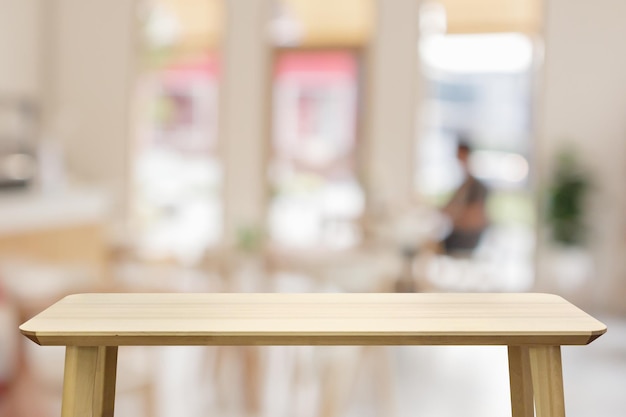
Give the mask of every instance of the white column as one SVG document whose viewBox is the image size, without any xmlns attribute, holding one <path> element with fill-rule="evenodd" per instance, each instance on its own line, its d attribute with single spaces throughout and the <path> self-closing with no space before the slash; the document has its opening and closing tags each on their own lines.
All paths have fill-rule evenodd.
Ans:
<svg viewBox="0 0 626 417">
<path fill-rule="evenodd" d="M 266 162 L 268 151 L 268 124 L 270 104 L 270 85 L 269 68 L 271 51 L 267 32 L 272 2 L 268 0 L 227 0 L 225 34 L 222 49 L 222 73 L 220 93 L 220 143 L 225 170 L 224 191 L 224 237 L 226 245 L 231 246 L 236 243 L 237 233 L 241 228 L 264 226 L 266 219 L 267 185 Z"/>
<path fill-rule="evenodd" d="M 370 50 L 369 61 L 366 71 L 366 127 L 365 186 L 371 203 L 377 205 L 386 205 L 405 201 L 411 197 L 414 189 L 414 147 L 416 127 L 418 75 L 418 39 L 419 31 L 418 22 L 419 0 L 378 0 L 376 24 Z"/>
</svg>

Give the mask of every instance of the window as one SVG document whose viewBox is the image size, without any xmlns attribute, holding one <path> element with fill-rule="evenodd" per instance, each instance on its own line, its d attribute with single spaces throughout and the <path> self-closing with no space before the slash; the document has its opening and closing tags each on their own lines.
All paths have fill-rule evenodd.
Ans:
<svg viewBox="0 0 626 417">
<path fill-rule="evenodd" d="M 177 3 L 162 1 L 153 4 L 144 21 L 144 48 L 142 52 L 143 68 L 137 81 L 136 98 L 136 139 L 134 153 L 132 187 L 132 218 L 138 233 L 138 250 L 149 258 L 174 258 L 182 262 L 194 262 L 211 246 L 217 244 L 221 237 L 222 210 L 220 192 L 222 174 L 217 152 L 217 109 L 219 65 L 215 48 L 211 41 L 211 18 L 204 22 L 189 19 L 195 15 L 188 10 L 198 10 L 198 0 L 184 8 L 185 2 Z M 216 1 L 204 0 L 204 7 Z"/>
<path fill-rule="evenodd" d="M 359 231 L 355 223 L 363 211 L 363 193 L 356 174 L 358 61 L 353 51 L 286 51 L 278 54 L 274 70 L 273 122 L 270 170 L 269 174 L 272 194 L 269 210 L 269 225 L 271 238 L 277 245 L 302 248 L 318 247 L 330 249 L 338 249 L 352 246 L 359 242 Z"/>
<path fill-rule="evenodd" d="M 436 205 L 443 205 L 464 178 L 456 157 L 456 147 L 459 134 L 469 141 L 474 150 L 469 162 L 470 173 L 485 183 L 491 191 L 487 203 L 491 226 L 484 235 L 478 250 L 499 265 L 496 269 L 518 283 L 512 288 L 525 288 L 532 279 L 533 271 L 532 262 L 534 243 L 534 203 L 531 190 L 531 164 L 533 56 L 533 45 L 529 38 L 520 34 L 482 34 L 478 35 L 434 35 L 422 37 L 420 52 L 424 77 L 424 99 L 421 109 L 420 139 L 417 148 L 416 188 L 422 197 Z"/>
</svg>

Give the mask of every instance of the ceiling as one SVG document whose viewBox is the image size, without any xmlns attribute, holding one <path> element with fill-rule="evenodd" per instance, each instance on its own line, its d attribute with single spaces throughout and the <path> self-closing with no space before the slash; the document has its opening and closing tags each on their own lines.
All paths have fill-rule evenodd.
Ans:
<svg viewBox="0 0 626 417">
<path fill-rule="evenodd" d="M 274 18 L 282 20 L 282 24 L 291 28 L 293 44 L 312 47 L 345 47 L 367 45 L 374 30 L 376 17 L 376 0 L 278 0 L 280 5 Z M 518 32 L 533 34 L 540 33 L 542 13 L 542 0 L 440 0 L 436 2 L 445 9 L 447 33 L 473 33 Z M 156 0 L 164 9 L 176 16 L 180 24 L 179 44 L 184 48 L 205 49 L 218 45 L 225 17 L 225 0 Z"/>
</svg>

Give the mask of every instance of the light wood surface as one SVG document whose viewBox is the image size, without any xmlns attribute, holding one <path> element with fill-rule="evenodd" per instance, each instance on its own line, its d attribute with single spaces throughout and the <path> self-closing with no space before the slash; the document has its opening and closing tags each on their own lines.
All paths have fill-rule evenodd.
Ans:
<svg viewBox="0 0 626 417">
<path fill-rule="evenodd" d="M 604 325 L 560 297 L 546 294 L 254 294 L 76 294 L 63 299 L 22 325 L 19 329 L 30 339 L 41 345 L 94 346 L 145 345 L 495 345 L 580 345 L 589 343 L 607 330 Z"/>
<path fill-rule="evenodd" d="M 115 390 L 116 386 L 117 356 L 118 348 L 115 346 L 99 346 L 98 351 L 94 389 L 93 408 L 94 415 L 98 417 L 114 417 Z"/>
<path fill-rule="evenodd" d="M 99 347 L 82 347 L 70 346 L 66 348 L 64 380 L 61 417 L 91 416 L 93 403 L 94 385 L 96 374 L 98 353 Z"/>
<path fill-rule="evenodd" d="M 67 346 L 66 351 L 62 406 L 62 417 L 88 416 L 99 417 L 114 417 L 115 390 L 118 347 L 89 347 Z"/>
<path fill-rule="evenodd" d="M 562 367 L 560 346 L 535 346 L 529 348 L 533 390 L 534 393 L 536 417 L 565 417 L 564 393 L 562 375 Z"/>
<path fill-rule="evenodd" d="M 511 395 L 512 417 L 534 417 L 533 389 L 532 384 L 529 351 L 528 346 L 508 346 L 509 369 L 510 389 Z"/>
</svg>

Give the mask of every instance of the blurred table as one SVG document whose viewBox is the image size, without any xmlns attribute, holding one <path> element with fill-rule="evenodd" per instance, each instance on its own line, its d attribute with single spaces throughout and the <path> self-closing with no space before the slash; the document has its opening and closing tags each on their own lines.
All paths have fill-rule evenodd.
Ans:
<svg viewBox="0 0 626 417">
<path fill-rule="evenodd" d="M 45 193 L 34 191 L 9 192 L 0 194 L 0 262 L 33 262 L 44 264 L 82 266 L 93 270 L 95 274 L 102 276 L 106 272 L 107 248 L 105 229 L 110 203 L 108 195 L 99 188 L 77 187 L 64 189 L 54 193 Z"/>
<path fill-rule="evenodd" d="M 606 326 L 560 297 L 546 294 L 225 294 L 82 294 L 66 297 L 19 327 L 23 334 L 40 345 L 66 346 L 65 372 L 62 417 L 92 416 L 112 417 L 114 412 L 118 346 L 148 345 L 508 345 L 512 408 L 514 417 L 531 417 L 535 408 L 537 417 L 561 417 L 565 416 L 561 361 L 561 345 L 586 345 L 606 332 Z"/>
</svg>

